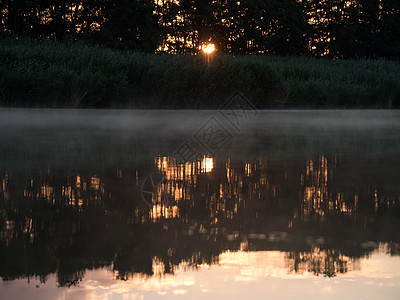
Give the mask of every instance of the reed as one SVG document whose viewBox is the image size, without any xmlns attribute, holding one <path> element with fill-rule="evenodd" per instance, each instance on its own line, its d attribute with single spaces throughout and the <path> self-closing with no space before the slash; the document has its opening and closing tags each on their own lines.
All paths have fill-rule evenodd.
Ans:
<svg viewBox="0 0 400 300">
<path fill-rule="evenodd" d="M 240 91 L 259 108 L 391 108 L 400 107 L 400 62 L 381 59 L 373 60 L 327 60 L 310 57 L 258 55 L 233 56 L 215 54 L 209 62 L 203 55 L 184 55 L 148 54 L 104 48 L 97 46 L 88 46 L 80 42 L 33 41 L 26 39 L 7 38 L 0 39 L 0 105 L 4 107 L 56 107 L 105 108 L 216 108 L 235 91 Z"/>
</svg>

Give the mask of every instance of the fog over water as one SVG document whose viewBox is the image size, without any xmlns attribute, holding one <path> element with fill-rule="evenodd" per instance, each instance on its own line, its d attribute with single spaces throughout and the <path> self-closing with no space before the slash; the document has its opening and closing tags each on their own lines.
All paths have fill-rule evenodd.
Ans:
<svg viewBox="0 0 400 300">
<path fill-rule="evenodd" d="M 232 136 L 228 146 L 219 150 L 237 153 L 249 151 L 251 156 L 254 147 L 261 151 L 286 153 L 284 147 L 298 147 L 301 152 L 303 147 L 307 147 L 307 151 L 320 150 L 350 151 L 358 147 L 364 147 L 363 152 L 380 151 L 389 152 L 398 150 L 400 139 L 400 112 L 395 110 L 319 110 L 257 111 L 256 115 L 238 120 L 239 126 L 234 127 L 223 115 L 223 111 L 211 110 L 207 111 L 141 110 L 62 110 L 52 109 L 1 109 L 0 114 L 0 133 L 3 139 L 28 143 L 48 143 L 55 148 L 78 142 L 88 147 L 103 141 L 105 147 L 112 147 L 111 141 L 117 144 L 126 143 L 139 144 L 157 148 L 148 150 L 157 152 L 160 146 L 165 151 L 174 151 L 177 143 L 190 139 L 213 116 Z M 277 150 L 269 143 L 272 139 L 279 141 L 299 141 L 299 145 L 281 145 Z M 7 143 L 1 143 L 0 147 L 7 147 Z M 288 149 L 292 152 L 296 149 Z"/>
</svg>

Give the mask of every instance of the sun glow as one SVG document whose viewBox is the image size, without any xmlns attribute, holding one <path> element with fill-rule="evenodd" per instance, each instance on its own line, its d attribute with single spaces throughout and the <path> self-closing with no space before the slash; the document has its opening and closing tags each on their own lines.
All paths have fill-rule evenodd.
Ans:
<svg viewBox="0 0 400 300">
<path fill-rule="evenodd" d="M 215 45 L 210 43 L 211 44 L 203 45 L 202 44 L 201 49 L 204 53 L 209 55 L 209 54 L 213 53 L 216 49 Z"/>
<path fill-rule="evenodd" d="M 212 171 L 214 167 L 214 163 L 213 158 L 209 157 L 204 157 L 201 164 L 201 168 L 203 173 L 208 173 Z"/>
</svg>

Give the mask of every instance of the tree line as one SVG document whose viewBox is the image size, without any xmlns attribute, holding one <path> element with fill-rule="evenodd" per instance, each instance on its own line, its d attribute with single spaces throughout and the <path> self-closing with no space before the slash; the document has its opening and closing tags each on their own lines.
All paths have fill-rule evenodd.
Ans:
<svg viewBox="0 0 400 300">
<path fill-rule="evenodd" d="M 2 35 L 13 35 L 17 37 L 29 37 L 35 39 L 82 40 L 89 44 L 100 44 L 108 47 L 150 52 L 185 53 L 196 54 L 205 43 L 214 43 L 219 53 L 245 54 L 312 55 L 332 58 L 381 57 L 396 59 L 400 58 L 400 0 L 239 0 L 235 1 L 223 0 L 55 0 L 1 0 L 0 5 L 1 19 L 0 26 Z"/>
</svg>

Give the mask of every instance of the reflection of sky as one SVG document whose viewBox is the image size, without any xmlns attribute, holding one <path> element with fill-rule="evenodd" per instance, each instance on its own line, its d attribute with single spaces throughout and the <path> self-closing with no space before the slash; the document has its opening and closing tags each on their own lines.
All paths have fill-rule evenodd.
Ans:
<svg viewBox="0 0 400 300">
<path fill-rule="evenodd" d="M 52 277 L 45 285 L 40 284 L 38 280 L 30 280 L 29 285 L 26 279 L 7 282 L 1 281 L 0 299 L 26 299 L 28 294 L 30 300 L 53 299 L 138 299 L 174 298 L 191 299 L 243 299 L 247 297 L 253 299 L 265 299 L 270 296 L 274 299 L 307 299 L 318 296 L 329 299 L 397 299 L 400 292 L 400 256 L 387 256 L 383 252 L 376 251 L 368 258 L 360 259 L 360 269 L 356 270 L 331 278 L 316 276 L 310 273 L 297 274 L 293 272 L 288 272 L 284 262 L 285 253 L 277 251 L 261 251 L 259 252 L 228 252 L 220 255 L 219 264 L 211 266 L 206 265 L 200 266 L 197 270 L 187 269 L 183 264 L 179 267 L 174 275 L 169 275 L 148 277 L 138 274 L 128 281 L 114 280 L 112 272 L 106 269 L 93 270 L 87 271 L 85 277 L 78 287 L 68 288 L 57 288 L 56 278 Z"/>
</svg>

